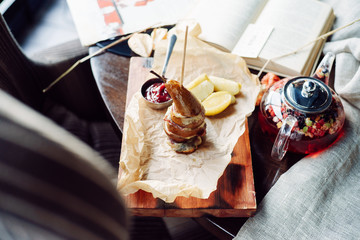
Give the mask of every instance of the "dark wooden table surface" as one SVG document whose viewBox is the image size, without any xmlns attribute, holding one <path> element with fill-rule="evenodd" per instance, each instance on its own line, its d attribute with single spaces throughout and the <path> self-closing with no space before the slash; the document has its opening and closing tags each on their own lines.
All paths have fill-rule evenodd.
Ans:
<svg viewBox="0 0 360 240">
<path fill-rule="evenodd" d="M 91 65 L 94 77 L 100 93 L 110 116 L 113 120 L 114 128 L 120 135 L 123 127 L 126 100 L 127 86 L 130 58 L 117 55 L 112 53 L 107 52 L 91 59 Z M 254 178 L 257 204 L 259 204 L 265 195 L 282 174 L 287 170 L 295 163 L 305 155 L 287 153 L 281 162 L 276 161 L 271 159 L 270 154 L 272 143 L 268 137 L 264 136 L 257 121 L 258 108 L 257 107 L 248 120 L 249 126 L 249 133 L 252 159 L 253 163 Z M 195 220 L 220 239 L 230 239 L 237 234 L 242 225 L 246 220 L 246 218 L 218 218 L 209 216 Z M 88 50 L 91 54 L 100 48 L 93 46 Z"/>
</svg>

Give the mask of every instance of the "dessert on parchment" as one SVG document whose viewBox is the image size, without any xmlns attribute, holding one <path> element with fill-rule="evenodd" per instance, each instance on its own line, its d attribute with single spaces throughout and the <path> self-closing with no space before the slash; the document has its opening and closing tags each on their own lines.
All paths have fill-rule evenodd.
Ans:
<svg viewBox="0 0 360 240">
<path fill-rule="evenodd" d="M 164 84 L 173 101 L 172 105 L 168 109 L 164 117 L 164 130 L 167 135 L 169 140 L 168 143 L 176 152 L 183 153 L 191 153 L 195 151 L 202 142 L 202 138 L 206 133 L 205 110 L 199 100 L 188 90 L 176 80 L 169 80 Z"/>
</svg>

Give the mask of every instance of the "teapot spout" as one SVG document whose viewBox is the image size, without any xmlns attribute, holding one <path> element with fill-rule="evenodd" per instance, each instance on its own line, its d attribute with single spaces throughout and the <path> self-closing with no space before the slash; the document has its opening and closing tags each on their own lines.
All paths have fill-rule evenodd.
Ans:
<svg viewBox="0 0 360 240">
<path fill-rule="evenodd" d="M 313 77 L 324 82 L 327 86 L 329 82 L 329 78 L 332 66 L 335 59 L 335 54 L 331 52 L 328 52 L 324 57 L 317 68 L 313 76 L 311 77 Z"/>
</svg>

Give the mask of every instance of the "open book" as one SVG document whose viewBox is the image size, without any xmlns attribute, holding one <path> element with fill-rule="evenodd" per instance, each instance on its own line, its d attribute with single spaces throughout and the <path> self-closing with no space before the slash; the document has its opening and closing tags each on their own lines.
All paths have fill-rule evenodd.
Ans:
<svg viewBox="0 0 360 240">
<path fill-rule="evenodd" d="M 324 40 L 321 40 L 311 44 L 294 54 L 280 58 L 279 57 L 297 50 L 315 39 L 330 30 L 335 17 L 332 8 L 327 4 L 314 0 L 225 0 L 221 1 L 213 0 L 202 0 L 192 11 L 188 17 L 197 20 L 202 28 L 202 32 L 199 38 L 215 45 L 220 48 L 241 56 L 245 59 L 250 68 L 261 69 L 269 59 L 271 60 L 266 66 L 266 71 L 271 71 L 282 76 L 288 76 L 309 75 L 321 52 Z"/>
<path fill-rule="evenodd" d="M 309 75 L 321 52 L 324 41 L 319 41 L 310 45 L 301 51 L 286 57 L 275 59 L 274 58 L 294 51 L 313 40 L 330 29 L 334 19 L 334 15 L 330 6 L 316 0 L 184 0 L 158 0 L 144 1 L 122 0 L 67 0 L 70 9 L 82 44 L 88 46 L 100 41 L 139 30 L 156 25 L 164 25 L 173 24 L 184 19 L 194 19 L 200 23 L 202 30 L 201 39 L 213 44 L 222 49 L 241 56 L 245 59 L 250 68 L 261 69 L 268 59 L 274 59 L 267 64 L 266 71 L 271 71 L 283 76 Z"/>
<path fill-rule="evenodd" d="M 89 46 L 103 40 L 153 27 L 165 25 L 173 25 L 180 19 L 187 15 L 187 14 L 199 0 L 67 0 L 68 5 L 72 15 L 82 45 Z"/>
</svg>

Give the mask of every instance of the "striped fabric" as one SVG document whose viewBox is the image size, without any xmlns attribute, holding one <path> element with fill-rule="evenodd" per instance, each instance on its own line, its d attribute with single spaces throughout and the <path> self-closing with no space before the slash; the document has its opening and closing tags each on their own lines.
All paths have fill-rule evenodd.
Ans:
<svg viewBox="0 0 360 240">
<path fill-rule="evenodd" d="M 0 95 L 0 227 L 1 239 L 128 239 L 128 222 L 126 209 L 122 200 L 115 188 L 116 175 L 112 167 L 95 152 L 64 130 L 19 102 L 1 90 Z"/>
<path fill-rule="evenodd" d="M 70 41 L 66 43 L 44 50 L 29 58 L 24 54 L 11 33 L 2 15 L 0 17 L 0 88 L 24 103 L 30 106 L 55 122 L 60 126 L 71 133 L 90 146 L 109 162 L 117 169 L 118 165 L 121 146 L 120 139 L 116 134 L 108 119 L 106 117 L 103 104 L 93 78 L 89 62 L 82 64 L 69 74 L 63 81 L 50 91 L 44 94 L 40 91 L 47 86 L 75 62 L 88 53 L 88 49 L 81 46 L 79 40 Z"/>
<path fill-rule="evenodd" d="M 115 133 L 113 128 L 109 122 L 101 121 L 87 121 L 80 118 L 70 111 L 62 106 L 57 104 L 52 104 L 51 107 L 48 107 L 45 112 L 45 116 L 53 120 L 60 126 L 77 137 L 82 141 L 87 144 L 104 158 L 117 170 L 118 168 L 120 154 L 121 148 L 121 142 L 119 138 Z"/>
</svg>

